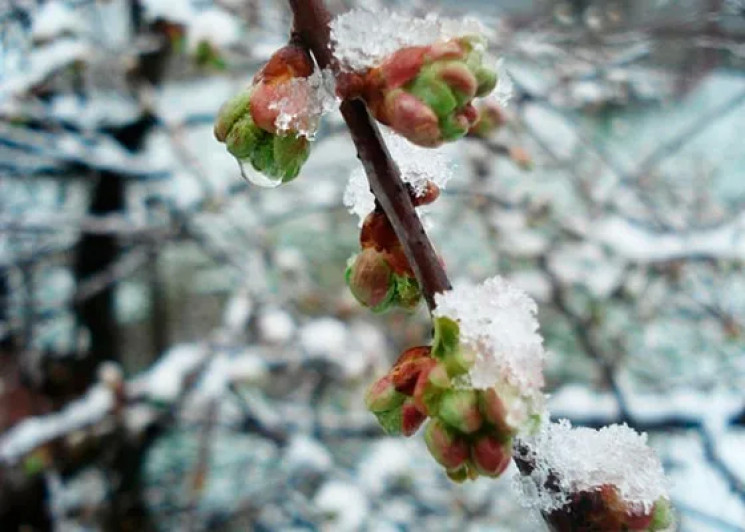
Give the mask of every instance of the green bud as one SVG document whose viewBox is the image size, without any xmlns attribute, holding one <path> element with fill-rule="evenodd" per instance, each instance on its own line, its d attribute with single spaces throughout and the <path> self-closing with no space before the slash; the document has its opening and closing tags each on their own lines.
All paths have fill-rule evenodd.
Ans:
<svg viewBox="0 0 745 532">
<path fill-rule="evenodd" d="M 442 465 L 449 471 L 458 469 L 466 465 L 469 454 L 469 446 L 466 440 L 461 436 L 438 420 L 433 418 L 428 424 L 424 436 L 425 443 L 430 453 L 436 461 Z"/>
<path fill-rule="evenodd" d="M 276 176 L 274 156 L 274 148 L 272 135 L 262 130 L 263 134 L 254 145 L 249 157 L 251 164 L 257 171 L 269 176 Z"/>
<path fill-rule="evenodd" d="M 309 143 L 306 137 L 291 134 L 274 136 L 274 152 L 275 168 L 279 175 L 273 177 L 281 177 L 283 182 L 288 182 L 295 178 L 299 173 L 302 166 L 308 158 L 310 151 Z"/>
<path fill-rule="evenodd" d="M 259 128 L 254 123 L 249 113 L 247 113 L 239 118 L 232 126 L 225 139 L 226 146 L 229 152 L 237 158 L 242 159 L 249 158 L 256 147 L 269 134 Z"/>
<path fill-rule="evenodd" d="M 479 411 L 478 396 L 476 390 L 449 390 L 444 392 L 440 401 L 438 411 L 438 417 L 448 425 L 465 434 L 470 434 L 478 430 L 483 425 L 483 417 Z"/>
<path fill-rule="evenodd" d="M 496 86 L 498 79 L 497 72 L 487 67 L 480 67 L 474 72 L 478 85 L 476 93 L 477 97 L 485 96 L 492 92 Z"/>
<path fill-rule="evenodd" d="M 397 392 L 394 386 L 390 375 L 385 375 L 373 383 L 368 390 L 365 396 L 365 403 L 367 408 L 371 411 L 375 413 L 385 412 L 398 407 L 403 403 L 406 398 L 404 394 Z"/>
<path fill-rule="evenodd" d="M 411 310 L 415 309 L 421 300 L 421 291 L 416 279 L 411 277 L 394 275 L 395 287 L 395 302 L 404 309 Z"/>
<path fill-rule="evenodd" d="M 425 74 L 424 72 L 413 81 L 408 88 L 408 92 L 422 101 L 439 117 L 445 116 L 456 108 L 457 102 L 448 86 L 435 78 L 430 70 Z"/>
<path fill-rule="evenodd" d="M 250 115 L 249 110 L 251 90 L 245 90 L 223 104 L 218 113 L 214 126 L 214 136 L 221 142 L 225 142 L 228 134 L 235 123 L 244 115 Z"/>
<path fill-rule="evenodd" d="M 387 434 L 393 436 L 402 434 L 402 428 L 403 412 L 401 406 L 387 411 L 374 413 L 380 425 Z"/>
<path fill-rule="evenodd" d="M 447 141 L 455 140 L 464 136 L 467 132 L 469 128 L 469 124 L 465 121 L 461 120 L 457 115 L 451 114 L 442 118 L 439 123 L 442 137 Z"/>
<path fill-rule="evenodd" d="M 475 359 L 475 354 L 460 345 L 459 332 L 459 327 L 456 322 L 446 317 L 439 317 L 434 320 L 434 327 L 435 331 L 433 343 L 432 356 L 442 361 L 446 368 L 448 375 L 453 377 L 467 373 L 472 366 Z"/>
<path fill-rule="evenodd" d="M 670 500 L 663 497 L 661 497 L 655 502 L 652 520 L 649 528 L 650 532 L 655 532 L 667 529 L 672 525 L 674 517 L 674 512 Z"/>
</svg>

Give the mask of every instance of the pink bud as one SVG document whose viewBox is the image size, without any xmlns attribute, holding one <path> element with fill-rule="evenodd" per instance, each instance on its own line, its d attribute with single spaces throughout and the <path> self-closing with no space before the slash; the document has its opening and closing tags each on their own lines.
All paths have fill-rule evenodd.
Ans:
<svg viewBox="0 0 745 532">
<path fill-rule="evenodd" d="M 437 60 L 448 59 L 461 59 L 465 57 L 466 52 L 458 40 L 450 40 L 446 41 L 443 41 L 430 45 L 426 53 L 425 61 L 429 63 Z"/>
<path fill-rule="evenodd" d="M 273 105 L 279 99 L 277 89 L 278 85 L 272 85 L 265 83 L 260 83 L 254 86 L 251 96 L 250 108 L 250 112 L 255 124 L 265 131 L 272 133 L 276 133 L 276 128 L 275 123 L 280 110 Z"/>
<path fill-rule="evenodd" d="M 421 412 L 428 415 L 432 415 L 432 411 L 444 391 L 450 387 L 450 381 L 445 366 L 432 358 L 427 365 L 422 369 L 417 379 L 413 394 L 414 402 Z"/>
<path fill-rule="evenodd" d="M 461 102 L 465 102 L 470 100 L 475 96 L 478 86 L 477 80 L 468 67 L 468 66 L 461 62 L 449 62 L 439 68 L 438 73 L 439 78 L 456 91 Z"/>
<path fill-rule="evenodd" d="M 441 144 L 442 140 L 437 117 L 433 111 L 419 99 L 400 89 L 389 92 L 385 97 L 384 108 L 386 120 L 392 128 L 412 142 L 421 146 L 435 147 Z"/>
<path fill-rule="evenodd" d="M 431 348 L 428 346 L 421 346 L 407 349 L 399 358 L 394 365 L 390 373 L 393 384 L 398 392 L 402 393 L 409 396 L 413 395 L 416 383 L 423 369 L 431 365 L 434 361 L 429 357 Z"/>
<path fill-rule="evenodd" d="M 380 67 L 380 73 L 388 89 L 398 88 L 412 80 L 419 72 L 424 62 L 424 56 L 428 47 L 407 47 L 399 50 L 392 54 Z"/>
<path fill-rule="evenodd" d="M 402 394 L 398 393 L 393 385 L 390 375 L 386 375 L 373 383 L 368 390 L 365 397 L 365 403 L 368 409 L 374 413 L 388 411 L 401 405 L 405 398 Z"/>
<path fill-rule="evenodd" d="M 508 467 L 512 454 L 511 440 L 502 441 L 491 435 L 483 435 L 473 442 L 471 449 L 471 458 L 478 472 L 486 476 L 493 477 L 498 477 Z"/>
<path fill-rule="evenodd" d="M 483 423 L 483 419 L 478 407 L 478 398 L 476 390 L 470 389 L 462 390 L 447 390 L 443 395 L 440 401 L 438 411 L 438 417 L 448 425 L 463 433 L 470 434 L 478 430 Z"/>
<path fill-rule="evenodd" d="M 467 441 L 461 436 L 454 431 L 448 428 L 440 420 L 434 419 L 430 421 L 427 427 L 424 438 L 428 449 L 437 462 L 444 466 L 447 470 L 454 470 L 463 466 L 468 458 L 469 450 Z"/>
<path fill-rule="evenodd" d="M 413 435 L 427 418 L 427 416 L 421 413 L 414 404 L 412 399 L 408 398 L 402 405 L 402 425 L 401 430 L 403 435 L 407 437 Z"/>
</svg>

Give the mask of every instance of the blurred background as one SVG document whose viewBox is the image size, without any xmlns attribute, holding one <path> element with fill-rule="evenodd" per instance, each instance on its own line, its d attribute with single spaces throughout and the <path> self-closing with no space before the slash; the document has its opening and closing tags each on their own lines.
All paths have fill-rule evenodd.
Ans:
<svg viewBox="0 0 745 532">
<path fill-rule="evenodd" d="M 358 249 L 358 222 L 341 201 L 347 180 L 359 163 L 338 113 L 327 116 L 300 179 L 276 190 L 247 186 L 234 160 L 212 136 L 212 122 L 221 102 L 240 90 L 289 33 L 289 11 L 280 0 L 1 0 L 0 5 L 0 530 L 450 530 L 541 531 L 544 526 L 522 507 L 509 478 L 453 485 L 429 456 L 420 438 L 386 438 L 362 403 L 365 387 L 407 347 L 430 342 L 427 312 L 373 315 L 356 304 L 342 281 L 347 258 Z M 547 375 L 552 415 L 593 427 L 620 421 L 647 432 L 670 477 L 670 492 L 684 531 L 743 531 L 745 523 L 745 2 L 738 0 L 486 0 L 395 2 L 328 0 L 331 10 L 389 7 L 417 14 L 475 15 L 488 27 L 493 53 L 502 58 L 512 81 L 512 99 L 501 111 L 502 126 L 486 138 L 467 138 L 441 150 L 455 176 L 425 217 L 453 280 L 505 275 L 536 298 L 549 361 Z"/>
</svg>

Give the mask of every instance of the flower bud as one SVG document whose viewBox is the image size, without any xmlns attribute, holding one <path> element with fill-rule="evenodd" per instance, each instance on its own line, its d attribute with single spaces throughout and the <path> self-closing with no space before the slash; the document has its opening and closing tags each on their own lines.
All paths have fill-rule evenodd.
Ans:
<svg viewBox="0 0 745 532">
<path fill-rule="evenodd" d="M 424 436 L 425 443 L 429 451 L 435 460 L 442 465 L 449 471 L 458 469 L 465 465 L 469 455 L 469 447 L 467 441 L 455 431 L 449 428 L 443 423 L 436 419 L 432 419 L 427 426 Z"/>
<path fill-rule="evenodd" d="M 391 376 L 387 374 L 373 383 L 368 390 L 365 396 L 365 405 L 371 412 L 375 413 L 388 411 L 398 407 L 404 402 L 405 396 L 397 391 L 393 384 Z"/>
<path fill-rule="evenodd" d="M 512 454 L 512 445 L 511 438 L 503 441 L 492 435 L 487 434 L 479 437 L 472 443 L 471 450 L 471 459 L 476 469 L 480 474 L 491 477 L 499 477 L 509 465 Z"/>
<path fill-rule="evenodd" d="M 478 401 L 478 395 L 475 389 L 460 389 L 458 390 L 448 390 L 444 392 L 440 400 L 436 415 L 447 425 L 456 429 L 462 433 L 470 434 L 481 428 L 483 422 L 483 418 L 479 410 Z"/>
<path fill-rule="evenodd" d="M 414 388 L 413 397 L 415 403 L 422 413 L 429 415 L 434 415 L 439 407 L 439 402 L 442 395 L 450 386 L 450 380 L 444 365 L 433 359 L 430 359 L 425 367 L 421 369 Z"/>
<path fill-rule="evenodd" d="M 417 307 L 422 298 L 422 294 L 418 283 L 415 278 L 408 276 L 394 275 L 395 287 L 395 293 L 394 302 L 399 306 L 407 310 L 412 310 Z"/>
<path fill-rule="evenodd" d="M 412 399 L 408 397 L 401 407 L 402 411 L 401 432 L 404 436 L 408 437 L 416 433 L 416 432 L 427 418 L 427 416 L 421 413 L 415 405 Z"/>
<path fill-rule="evenodd" d="M 478 108 L 478 118 L 474 124 L 468 132 L 469 136 L 485 138 L 501 127 L 507 122 L 507 118 L 503 110 L 497 103 L 486 100 Z"/>
<path fill-rule="evenodd" d="M 214 127 L 215 138 L 226 145 L 228 151 L 238 159 L 245 177 L 258 185 L 273 186 L 290 181 L 296 177 L 309 155 L 310 147 L 308 139 L 296 129 L 277 131 L 276 122 L 281 109 L 278 103 L 282 101 L 285 108 L 299 111 L 308 106 L 307 94 L 290 88 L 291 81 L 297 77 L 306 77 L 313 73 L 313 62 L 302 46 L 288 45 L 275 53 L 269 61 L 255 77 L 252 86 L 231 99 L 220 108 Z M 248 169 L 247 164 L 265 177 L 255 176 Z"/>
<path fill-rule="evenodd" d="M 422 370 L 431 364 L 430 349 L 428 346 L 420 346 L 405 350 L 394 365 L 390 373 L 393 384 L 398 392 L 402 393 L 409 396 L 413 395 L 416 383 Z"/>
<path fill-rule="evenodd" d="M 390 267 L 382 254 L 368 247 L 356 256 L 352 265 L 348 267 L 345 277 L 350 290 L 359 303 L 375 312 L 383 312 L 389 308 L 395 293 L 396 284 Z"/>
<path fill-rule="evenodd" d="M 377 68 L 367 73 L 367 86 L 364 97 L 373 115 L 415 144 L 430 147 L 461 137 L 472 127 L 478 116 L 471 104 L 474 97 L 486 95 L 496 86 L 497 75 L 495 69 L 485 66 L 480 49 L 482 45 L 477 38 L 465 37 L 437 43 L 424 47 L 412 47 L 399 50 L 390 56 Z"/>
<path fill-rule="evenodd" d="M 440 188 L 433 181 L 427 181 L 425 187 L 424 191 L 417 195 L 410 190 L 412 204 L 416 207 L 431 204 L 439 198 L 440 194 Z"/>
<path fill-rule="evenodd" d="M 670 500 L 661 496 L 655 503 L 653 508 L 652 519 L 649 528 L 650 532 L 655 532 L 665 530 L 672 526 L 674 518 L 674 512 Z"/>
</svg>

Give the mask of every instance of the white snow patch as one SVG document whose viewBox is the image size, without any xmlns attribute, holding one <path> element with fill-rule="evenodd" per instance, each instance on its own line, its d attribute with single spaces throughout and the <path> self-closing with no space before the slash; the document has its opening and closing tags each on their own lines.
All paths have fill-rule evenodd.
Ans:
<svg viewBox="0 0 745 532">
<path fill-rule="evenodd" d="M 456 285 L 452 290 L 436 295 L 436 308 L 432 314 L 439 317 L 447 317 L 458 322 L 460 329 L 460 339 L 462 344 L 476 353 L 476 360 L 469 374 L 471 383 L 475 388 L 486 389 L 501 383 L 506 382 L 517 388 L 522 394 L 529 396 L 538 394 L 544 383 L 543 374 L 545 355 L 536 317 L 537 305 L 526 293 L 497 275 L 477 285 L 466 282 Z"/>
<path fill-rule="evenodd" d="M 241 36 L 240 27 L 236 18 L 225 11 L 217 8 L 211 8 L 200 12 L 190 20 L 187 30 L 188 45 L 190 50 L 195 50 L 200 43 L 205 42 L 219 48 L 226 48 L 239 42 Z"/>
<path fill-rule="evenodd" d="M 333 50 L 336 57 L 345 68 L 356 71 L 363 70 L 374 66 L 387 56 L 404 47 L 428 45 L 440 41 L 465 36 L 486 36 L 488 31 L 477 18 L 468 17 L 460 20 L 437 16 L 432 12 L 424 18 L 415 18 L 385 9 L 369 10 L 363 8 L 349 11 L 336 17 L 331 23 L 331 35 Z"/>
<path fill-rule="evenodd" d="M 393 159 L 399 167 L 402 180 L 412 186 L 417 196 L 423 195 L 428 181 L 434 182 L 440 189 L 444 189 L 447 183 L 452 176 L 452 166 L 448 158 L 441 152 L 432 149 L 415 146 L 402 137 L 383 129 L 383 138 Z M 350 213 L 355 214 L 360 218 L 360 226 L 368 214 L 373 211 L 375 199 L 369 188 L 368 182 L 363 168 L 357 167 L 352 173 L 344 193 L 343 201 Z"/>
<path fill-rule="evenodd" d="M 647 435 L 637 433 L 626 425 L 612 425 L 598 430 L 582 427 L 572 427 L 569 421 L 561 420 L 556 423 L 548 423 L 536 435 L 525 440 L 530 450 L 528 457 L 536 466 L 529 478 L 522 480 L 524 501 L 528 505 L 544 511 L 550 511 L 561 507 L 568 502 L 572 494 L 582 491 L 590 491 L 604 485 L 614 485 L 623 500 L 634 509 L 648 512 L 659 497 L 667 497 L 667 481 L 660 461 L 653 449 L 647 445 Z M 551 482 L 558 484 L 559 490 L 555 492 L 541 489 L 549 480 L 552 475 Z"/>
<path fill-rule="evenodd" d="M 104 417 L 113 408 L 113 397 L 111 392 L 105 385 L 96 385 L 82 398 L 73 402 L 61 411 L 56 413 L 27 419 L 9 430 L 0 440 L 0 459 L 9 462 L 15 462 L 37 447 L 56 438 L 95 423 Z"/>
<path fill-rule="evenodd" d="M 35 15 L 32 24 L 31 32 L 34 39 L 38 41 L 44 41 L 51 40 L 66 33 L 74 34 L 79 32 L 82 28 L 81 20 L 79 16 L 75 14 L 74 10 L 63 2 L 57 0 L 53 0 L 42 5 Z"/>
<path fill-rule="evenodd" d="M 339 480 L 330 480 L 321 487 L 315 497 L 314 502 L 320 511 L 328 516 L 330 530 L 337 530 L 341 532 L 356 530 L 361 528 L 369 512 L 369 503 L 365 495 L 357 485 Z"/>
<path fill-rule="evenodd" d="M 283 344 L 288 342 L 292 337 L 295 331 L 295 322 L 290 314 L 280 309 L 270 309 L 263 312 L 258 318 L 258 327 L 261 338 L 264 342 L 271 344 Z"/>
<path fill-rule="evenodd" d="M 324 445 L 312 438 L 303 434 L 295 434 L 290 441 L 284 457 L 285 463 L 290 470 L 307 470 L 323 472 L 328 470 L 333 464 L 333 460 L 329 452 Z"/>
</svg>

